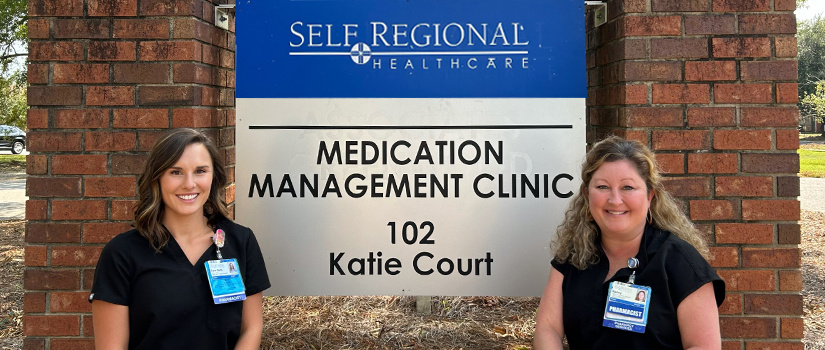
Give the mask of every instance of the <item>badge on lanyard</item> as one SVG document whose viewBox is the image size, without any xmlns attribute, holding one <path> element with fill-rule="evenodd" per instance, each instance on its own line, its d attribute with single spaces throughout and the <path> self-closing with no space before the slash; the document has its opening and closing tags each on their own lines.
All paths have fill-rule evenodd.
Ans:
<svg viewBox="0 0 825 350">
<path fill-rule="evenodd" d="M 237 259 L 223 259 L 220 250 L 224 246 L 225 238 L 225 233 L 219 228 L 214 235 L 213 240 L 216 246 L 218 260 L 210 260 L 205 263 L 207 275 L 214 303 L 219 304 L 245 300 L 246 298 L 245 289 L 238 265 Z"/>
<path fill-rule="evenodd" d="M 635 270 L 627 283 L 616 281 L 610 283 L 609 288 L 604 316 L 603 326 L 612 328 L 640 333 L 644 333 L 648 317 L 651 293 L 651 287 L 634 284 L 635 280 Z M 635 269 L 638 265 L 638 261 L 635 257 L 628 260 L 628 267 Z"/>
</svg>

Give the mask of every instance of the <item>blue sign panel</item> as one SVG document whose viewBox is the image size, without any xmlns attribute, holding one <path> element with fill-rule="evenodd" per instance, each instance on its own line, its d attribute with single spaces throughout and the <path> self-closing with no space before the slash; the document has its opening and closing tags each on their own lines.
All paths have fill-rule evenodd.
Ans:
<svg viewBox="0 0 825 350">
<path fill-rule="evenodd" d="M 237 98 L 580 98 L 586 97 L 584 18 L 584 2 L 579 0 L 338 0 L 241 0 L 236 7 L 237 56 Z"/>
</svg>

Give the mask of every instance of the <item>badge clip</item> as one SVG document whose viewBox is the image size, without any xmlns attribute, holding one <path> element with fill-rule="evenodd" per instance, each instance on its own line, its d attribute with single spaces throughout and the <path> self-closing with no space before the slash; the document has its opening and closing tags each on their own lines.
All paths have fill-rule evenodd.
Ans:
<svg viewBox="0 0 825 350">
<path fill-rule="evenodd" d="M 629 284 L 635 284 L 635 270 L 639 265 L 639 261 L 637 258 L 633 257 L 634 258 L 629 258 L 627 262 L 628 268 L 633 269 L 632 274 L 629 276 L 628 281 Z"/>
<path fill-rule="evenodd" d="M 213 242 L 215 243 L 216 247 L 217 258 L 220 260 L 223 259 L 222 256 L 220 249 L 224 246 L 225 240 L 225 234 L 223 230 L 218 228 L 213 236 Z"/>
</svg>

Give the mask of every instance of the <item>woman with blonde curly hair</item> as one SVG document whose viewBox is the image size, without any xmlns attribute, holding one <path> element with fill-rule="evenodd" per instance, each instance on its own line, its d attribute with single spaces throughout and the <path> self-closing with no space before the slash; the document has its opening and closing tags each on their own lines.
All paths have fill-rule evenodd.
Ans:
<svg viewBox="0 0 825 350">
<path fill-rule="evenodd" d="M 720 349 L 721 340 L 717 307 L 724 301 L 724 283 L 706 261 L 707 247 L 701 235 L 665 190 L 652 152 L 639 142 L 613 136 L 596 143 L 588 153 L 582 167 L 582 184 L 566 212 L 564 222 L 557 229 L 551 273 L 539 306 L 534 343 L 536 349 L 561 349 L 565 336 L 571 349 L 629 348 L 636 349 Z M 644 292 L 646 298 L 636 299 L 640 292 Z"/>
</svg>

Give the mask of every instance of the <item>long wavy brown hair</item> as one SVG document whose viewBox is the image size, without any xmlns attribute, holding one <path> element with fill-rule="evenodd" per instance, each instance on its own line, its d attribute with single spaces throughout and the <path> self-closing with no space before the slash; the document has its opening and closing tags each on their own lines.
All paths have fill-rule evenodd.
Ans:
<svg viewBox="0 0 825 350">
<path fill-rule="evenodd" d="M 155 250 L 159 252 L 169 241 L 170 233 L 162 224 L 163 215 L 165 206 L 162 199 L 159 181 L 164 172 L 176 163 L 180 158 L 187 146 L 194 144 L 203 144 L 208 152 L 212 161 L 213 175 L 210 192 L 203 209 L 210 225 L 219 219 L 228 217 L 228 212 L 223 197 L 224 188 L 227 182 L 227 176 L 223 161 L 214 143 L 207 135 L 200 131 L 187 128 L 177 128 L 164 133 L 155 143 L 146 162 L 144 171 L 138 181 L 138 196 L 139 200 L 135 210 L 135 227 L 143 237 L 147 239 Z"/>
<path fill-rule="evenodd" d="M 603 163 L 625 160 L 634 165 L 639 174 L 645 181 L 648 191 L 653 190 L 654 194 L 650 205 L 651 225 L 670 232 L 694 246 L 703 256 L 707 257 L 708 250 L 702 235 L 687 217 L 673 198 L 665 191 L 653 153 L 639 141 L 627 140 L 617 136 L 611 136 L 593 145 L 583 162 L 581 175 L 582 183 L 567 209 L 563 223 L 557 229 L 557 239 L 550 245 L 555 254 L 554 260 L 562 263 L 567 262 L 581 270 L 599 262 L 599 256 L 596 243 L 598 235 L 598 226 L 590 214 L 588 198 L 586 190 L 593 175 Z"/>
</svg>

